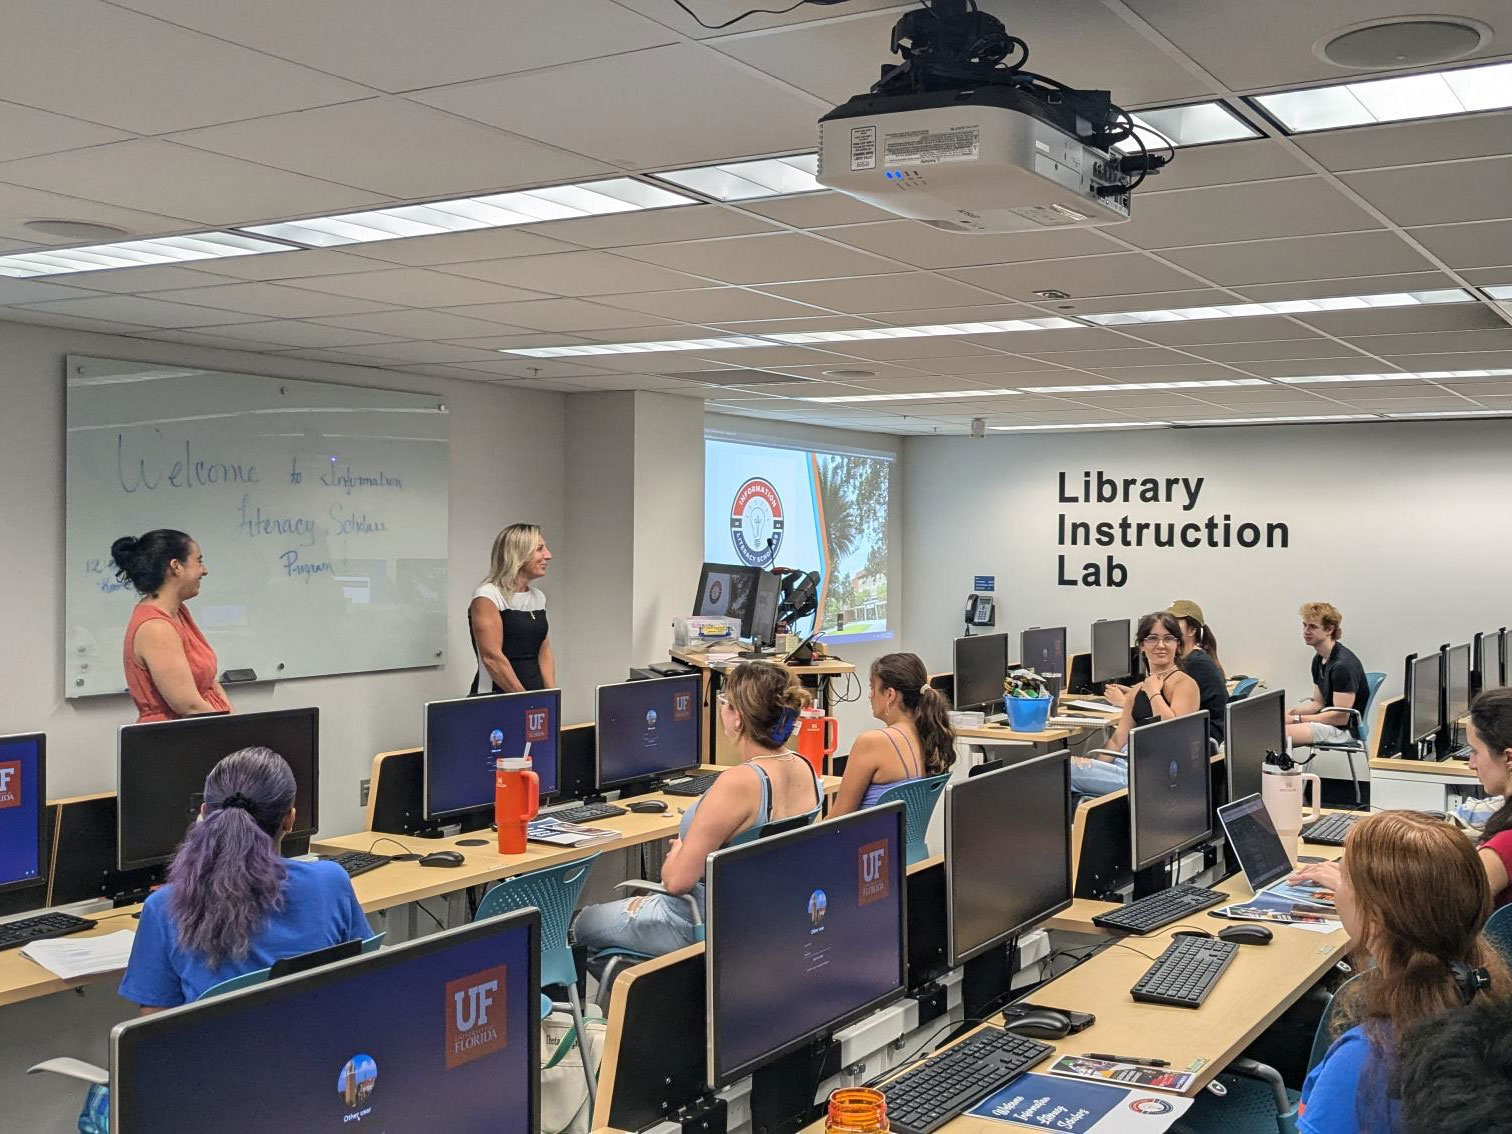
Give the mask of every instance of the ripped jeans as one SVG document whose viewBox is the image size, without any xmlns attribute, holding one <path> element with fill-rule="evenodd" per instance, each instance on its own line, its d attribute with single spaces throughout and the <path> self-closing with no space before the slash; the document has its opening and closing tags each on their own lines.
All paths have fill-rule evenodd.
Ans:
<svg viewBox="0 0 1512 1134">
<path fill-rule="evenodd" d="M 648 893 L 629 898 L 584 907 L 573 924 L 571 935 L 573 942 L 587 948 L 590 953 L 619 949 L 650 956 L 659 956 L 701 940 L 701 925 L 696 927 L 687 897 Z M 704 883 L 698 882 L 690 895 L 697 903 L 701 916 L 704 905 Z"/>
</svg>

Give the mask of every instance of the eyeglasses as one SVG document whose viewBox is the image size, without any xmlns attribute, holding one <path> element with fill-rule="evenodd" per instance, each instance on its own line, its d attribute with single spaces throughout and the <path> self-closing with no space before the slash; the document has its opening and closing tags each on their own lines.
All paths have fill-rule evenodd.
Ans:
<svg viewBox="0 0 1512 1134">
<path fill-rule="evenodd" d="M 1176 645 L 1178 641 L 1176 638 L 1167 636 L 1148 636 L 1140 640 L 1141 644 L 1147 647 L 1153 648 L 1164 647 L 1172 647 Z"/>
<path fill-rule="evenodd" d="M 716 695 L 719 705 L 725 707 L 729 707 L 731 703 L 728 697 L 725 693 L 721 692 Z"/>
</svg>

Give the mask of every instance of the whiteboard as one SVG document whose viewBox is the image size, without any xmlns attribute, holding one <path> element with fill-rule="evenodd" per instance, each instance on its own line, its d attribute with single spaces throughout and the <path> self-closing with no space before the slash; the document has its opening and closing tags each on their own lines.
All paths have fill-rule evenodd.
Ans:
<svg viewBox="0 0 1512 1134">
<path fill-rule="evenodd" d="M 64 680 L 68 698 L 123 692 L 122 641 L 137 595 L 116 577 L 108 554 L 113 539 L 158 528 L 180 528 L 200 544 L 209 572 L 190 608 L 219 658 L 221 670 L 252 670 L 257 681 L 438 665 L 444 661 L 446 631 L 449 423 L 445 406 L 436 396 L 217 371 L 67 356 L 66 537 Z"/>
</svg>

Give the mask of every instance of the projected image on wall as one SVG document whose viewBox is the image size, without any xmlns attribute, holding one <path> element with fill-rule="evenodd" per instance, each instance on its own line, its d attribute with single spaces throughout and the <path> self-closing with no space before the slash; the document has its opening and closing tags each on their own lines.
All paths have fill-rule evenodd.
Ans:
<svg viewBox="0 0 1512 1134">
<path fill-rule="evenodd" d="M 820 604 L 817 616 L 803 619 L 792 630 L 803 635 L 816 630 L 857 640 L 888 637 L 888 531 L 891 461 L 881 457 L 806 450 L 712 439 L 706 442 L 705 559 L 714 562 L 744 563 L 770 570 L 784 568 L 820 572 Z"/>
</svg>

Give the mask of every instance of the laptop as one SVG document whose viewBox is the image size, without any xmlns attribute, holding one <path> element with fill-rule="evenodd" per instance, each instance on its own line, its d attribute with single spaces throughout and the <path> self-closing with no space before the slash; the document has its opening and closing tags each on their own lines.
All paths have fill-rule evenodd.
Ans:
<svg viewBox="0 0 1512 1134">
<path fill-rule="evenodd" d="M 1216 812 L 1252 892 L 1257 894 L 1277 882 L 1285 879 L 1294 870 L 1260 794 L 1256 793 L 1221 807 Z"/>
</svg>

